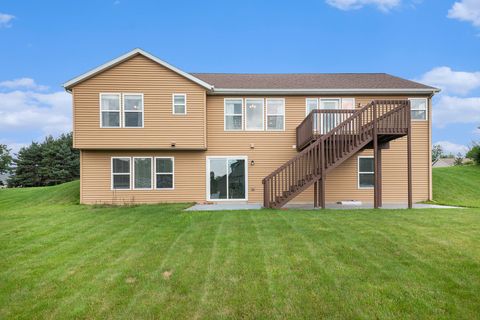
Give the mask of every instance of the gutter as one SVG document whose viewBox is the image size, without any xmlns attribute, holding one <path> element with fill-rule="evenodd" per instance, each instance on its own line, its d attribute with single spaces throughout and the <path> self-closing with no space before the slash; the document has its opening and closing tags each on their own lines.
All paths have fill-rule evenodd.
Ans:
<svg viewBox="0 0 480 320">
<path fill-rule="evenodd" d="M 329 95 L 336 94 L 378 94 L 428 94 L 433 95 L 441 91 L 440 89 L 434 88 L 408 88 L 376 89 L 355 88 L 349 89 L 255 89 L 233 88 L 214 88 L 207 92 L 211 95 L 238 95 L 242 94 L 263 95 L 277 95 L 281 94 L 298 95 L 323 94 Z"/>
</svg>

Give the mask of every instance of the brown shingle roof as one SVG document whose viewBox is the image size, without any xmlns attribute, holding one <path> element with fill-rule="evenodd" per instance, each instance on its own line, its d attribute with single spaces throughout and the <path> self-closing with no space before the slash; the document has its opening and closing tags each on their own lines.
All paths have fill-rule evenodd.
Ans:
<svg viewBox="0 0 480 320">
<path fill-rule="evenodd" d="M 212 85 L 216 88 L 241 89 L 430 89 L 434 90 L 435 88 L 412 81 L 404 79 L 383 73 L 349 73 L 327 74 L 241 74 L 215 73 L 190 73 L 195 77 L 200 79 Z"/>
</svg>

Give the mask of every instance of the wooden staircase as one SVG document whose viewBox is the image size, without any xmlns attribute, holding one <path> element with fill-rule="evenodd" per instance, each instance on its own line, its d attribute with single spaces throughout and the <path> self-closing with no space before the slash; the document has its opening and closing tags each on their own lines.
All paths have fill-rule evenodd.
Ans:
<svg viewBox="0 0 480 320">
<path fill-rule="evenodd" d="M 264 191 L 264 208 L 280 208 L 311 186 L 315 184 L 314 201 L 315 206 L 325 207 L 325 179 L 329 172 L 363 149 L 368 148 L 374 148 L 375 158 L 375 207 L 381 206 L 381 188 L 377 187 L 378 182 L 381 186 L 381 148 L 393 140 L 408 135 L 409 189 L 409 207 L 411 207 L 411 139 L 410 135 L 411 125 L 409 100 L 376 100 L 358 110 L 313 110 L 297 128 L 297 144 L 298 154 L 263 179 Z"/>
</svg>

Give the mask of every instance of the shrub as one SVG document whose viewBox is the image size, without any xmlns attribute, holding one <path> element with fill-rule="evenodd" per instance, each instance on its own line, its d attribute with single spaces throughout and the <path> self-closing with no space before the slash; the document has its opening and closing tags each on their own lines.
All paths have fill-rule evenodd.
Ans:
<svg viewBox="0 0 480 320">
<path fill-rule="evenodd" d="M 466 157 L 472 160 L 477 164 L 480 165 L 480 144 L 476 143 L 475 143 L 466 154 Z"/>
</svg>

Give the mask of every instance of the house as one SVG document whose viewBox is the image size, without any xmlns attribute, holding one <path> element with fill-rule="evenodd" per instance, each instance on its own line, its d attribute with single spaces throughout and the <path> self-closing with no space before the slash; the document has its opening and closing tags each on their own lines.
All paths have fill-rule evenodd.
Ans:
<svg viewBox="0 0 480 320">
<path fill-rule="evenodd" d="M 450 167 L 455 165 L 455 158 L 440 158 L 435 161 L 434 160 L 433 164 L 432 164 L 434 168 L 439 167 Z"/>
<path fill-rule="evenodd" d="M 326 203 L 344 200 L 359 200 L 379 207 L 384 203 L 410 203 L 432 199 L 431 164 L 431 99 L 438 89 L 383 73 L 361 74 L 245 74 L 187 73 L 140 49 L 136 49 L 65 83 L 64 88 L 73 96 L 73 131 L 74 147 L 80 150 L 81 177 L 80 200 L 84 204 L 107 203 L 117 204 L 130 203 L 190 202 L 204 203 L 231 202 L 263 203 L 264 207 L 280 207 L 288 203 L 313 203 L 323 207 Z"/>
</svg>

